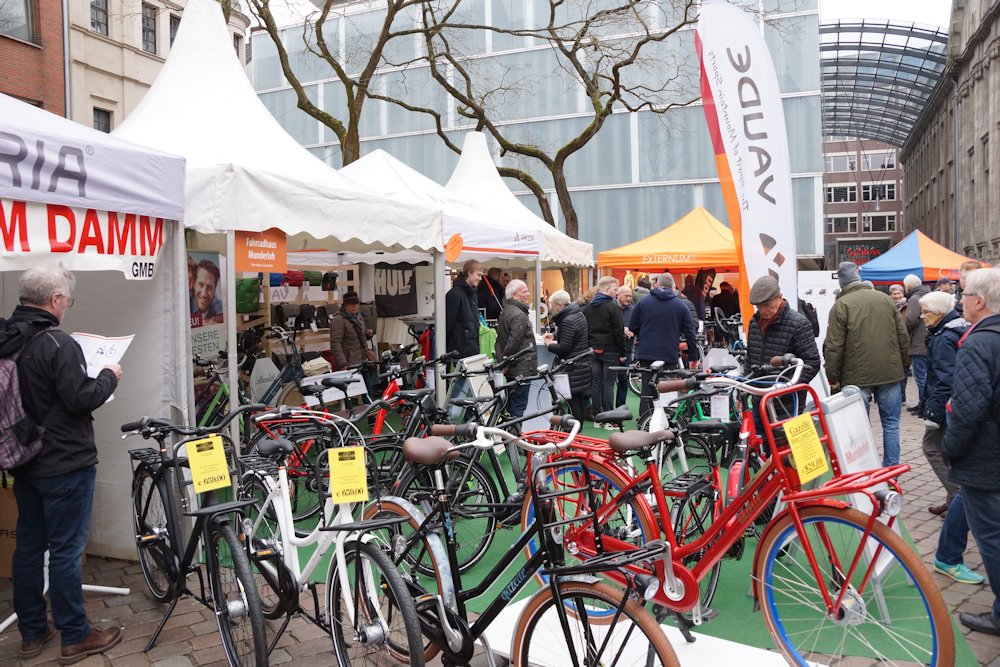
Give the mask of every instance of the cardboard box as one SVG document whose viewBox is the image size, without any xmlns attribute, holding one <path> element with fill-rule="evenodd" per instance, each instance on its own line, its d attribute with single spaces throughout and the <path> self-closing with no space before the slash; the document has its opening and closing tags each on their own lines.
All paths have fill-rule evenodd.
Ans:
<svg viewBox="0 0 1000 667">
<path fill-rule="evenodd" d="M 14 496 L 12 482 L 8 476 L 8 483 L 7 487 L 0 486 L 0 577 L 10 578 L 12 576 L 11 565 L 16 539 L 16 526 L 18 515 L 16 502 Z"/>
</svg>

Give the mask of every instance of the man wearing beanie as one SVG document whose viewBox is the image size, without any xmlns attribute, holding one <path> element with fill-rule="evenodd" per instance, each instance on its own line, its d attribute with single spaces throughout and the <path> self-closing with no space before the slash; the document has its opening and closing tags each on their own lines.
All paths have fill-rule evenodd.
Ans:
<svg viewBox="0 0 1000 667">
<path fill-rule="evenodd" d="M 904 369 L 909 363 L 909 341 L 904 320 L 891 298 L 862 282 L 857 264 L 842 261 L 837 271 L 841 292 L 830 313 L 826 337 L 823 346 L 827 377 L 832 389 L 837 392 L 845 385 L 857 385 L 861 390 L 868 408 L 873 397 L 877 403 L 883 429 L 883 466 L 899 464 L 899 426 L 902 398 L 900 383 L 903 377 Z"/>
</svg>

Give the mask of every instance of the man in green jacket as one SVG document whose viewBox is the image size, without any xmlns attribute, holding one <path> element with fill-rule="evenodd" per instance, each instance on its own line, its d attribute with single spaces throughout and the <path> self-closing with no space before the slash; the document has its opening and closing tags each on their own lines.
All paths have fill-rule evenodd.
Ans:
<svg viewBox="0 0 1000 667">
<path fill-rule="evenodd" d="M 832 390 L 837 391 L 847 385 L 856 385 L 861 389 L 867 409 L 873 396 L 878 405 L 883 431 L 883 466 L 899 464 L 899 426 L 902 398 L 900 383 L 903 377 L 903 370 L 909 363 L 909 341 L 904 320 L 890 297 L 862 283 L 857 264 L 843 261 L 837 271 L 841 292 L 830 314 L 826 336 L 823 346 L 827 376 Z"/>
</svg>

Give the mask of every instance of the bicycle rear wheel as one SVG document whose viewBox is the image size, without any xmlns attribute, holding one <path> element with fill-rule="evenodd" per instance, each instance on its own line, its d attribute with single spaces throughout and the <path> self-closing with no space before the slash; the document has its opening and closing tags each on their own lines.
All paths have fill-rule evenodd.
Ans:
<svg viewBox="0 0 1000 667">
<path fill-rule="evenodd" d="M 155 600 L 163 602 L 173 598 L 175 593 L 177 574 L 174 554 L 171 548 L 171 536 L 167 511 L 169 497 L 164 486 L 165 480 L 147 466 L 140 464 L 133 477 L 132 489 L 133 525 L 138 558 L 143 576 Z"/>
<path fill-rule="evenodd" d="M 419 620 L 412 596 L 399 572 L 386 554 L 373 544 L 354 541 L 345 545 L 345 561 L 349 590 L 343 588 L 340 571 L 335 554 L 331 559 L 327 579 L 327 608 L 331 626 L 334 651 L 339 664 L 346 667 L 356 665 L 417 664 L 422 664 L 424 649 Z M 355 609 L 355 622 L 352 626 L 350 615 L 346 610 L 345 595 Z"/>
<path fill-rule="evenodd" d="M 532 596 L 518 619 L 513 636 L 512 660 L 515 667 L 543 664 L 586 666 L 604 665 L 619 667 L 634 665 L 672 667 L 680 664 L 662 629 L 651 615 L 635 600 L 625 598 L 623 590 L 602 582 L 562 581 L 557 584 L 564 605 L 559 604 L 550 586 Z M 566 607 L 573 604 L 572 613 Z M 613 618 L 611 624 L 603 619 Z"/>
<path fill-rule="evenodd" d="M 955 664 L 955 642 L 952 623 L 940 592 L 921 560 L 901 538 L 883 524 L 877 522 L 865 545 L 864 531 L 869 517 L 855 510 L 816 505 L 799 511 L 806 535 L 799 535 L 790 513 L 773 522 L 761 540 L 753 580 L 764 618 L 776 644 L 792 664 L 804 664 L 806 660 L 826 664 L 854 664 L 852 657 L 865 664 L 920 665 L 942 666 Z M 833 603 L 843 594 L 839 606 L 829 614 L 808 553 L 812 553 Z M 871 564 L 876 549 L 880 550 L 874 568 Z"/>
<path fill-rule="evenodd" d="M 207 562 L 216 616 L 224 650 L 232 665 L 252 665 L 264 667 L 269 663 L 264 622 L 257 588 L 243 543 L 238 538 L 232 525 L 226 521 L 217 520 L 212 523 L 209 529 L 207 551 Z"/>
</svg>

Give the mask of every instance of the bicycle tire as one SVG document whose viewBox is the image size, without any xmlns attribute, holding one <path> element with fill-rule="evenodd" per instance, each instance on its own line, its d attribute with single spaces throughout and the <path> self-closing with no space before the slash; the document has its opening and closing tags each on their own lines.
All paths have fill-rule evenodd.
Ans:
<svg viewBox="0 0 1000 667">
<path fill-rule="evenodd" d="M 671 508 L 671 523 L 678 546 L 693 542 L 708 532 L 715 518 L 715 512 L 719 498 L 718 490 L 712 485 L 707 485 L 686 496 Z M 719 560 L 699 583 L 700 592 L 699 599 L 703 612 L 710 606 L 716 592 L 723 561 Z M 691 570 L 704 555 L 707 548 L 691 555 L 681 562 Z"/>
<path fill-rule="evenodd" d="M 615 624 L 588 621 L 590 612 L 606 607 L 603 611 L 614 613 L 625 596 L 624 591 L 605 582 L 573 581 L 560 581 L 556 584 L 560 598 L 566 603 L 573 600 L 574 614 L 562 611 L 550 586 L 533 595 L 518 618 L 513 634 L 512 659 L 515 667 L 539 664 L 624 666 L 636 664 L 677 667 L 680 663 L 663 630 L 648 611 L 634 599 L 627 599 Z M 579 653 L 578 645 L 588 645 L 586 660 L 569 660 L 572 653 Z M 579 637 L 572 637 L 572 626 L 578 626 Z M 601 658 L 614 656 L 614 663 Z M 573 652 L 567 647 L 571 642 L 574 646 Z M 606 650 L 597 654 L 598 647 Z"/>
<path fill-rule="evenodd" d="M 258 436 L 250 443 L 245 454 L 255 454 L 260 440 L 276 435 L 289 440 L 294 444 L 294 450 L 286 459 L 286 464 L 293 523 L 297 524 L 318 514 L 322 508 L 325 500 L 320 492 L 320 485 L 329 477 L 321 461 L 320 478 L 317 479 L 316 469 L 317 457 L 326 452 L 325 431 L 320 431 L 311 423 L 297 423 L 291 421 L 274 428 L 271 432 L 262 430 Z M 301 537 L 309 533 L 296 528 L 296 534 Z"/>
<path fill-rule="evenodd" d="M 145 464 L 140 464 L 134 472 L 132 486 L 132 518 L 138 558 L 143 577 L 154 599 L 159 602 L 165 602 L 175 597 L 177 588 L 177 571 L 175 555 L 172 548 L 172 537 L 167 509 L 169 502 L 169 496 L 164 486 L 166 482 L 160 475 Z"/>
<path fill-rule="evenodd" d="M 955 642 L 950 615 L 940 592 L 919 556 L 895 532 L 877 521 L 867 542 L 882 547 L 878 562 L 882 569 L 878 589 L 889 615 L 888 623 L 882 614 L 873 581 L 866 581 L 869 558 L 861 556 L 840 608 L 831 616 L 827 610 L 806 552 L 790 513 L 786 513 L 771 525 L 761 539 L 753 577 L 754 587 L 766 624 L 777 647 L 792 664 L 805 664 L 804 659 L 838 665 L 836 651 L 849 651 L 869 662 L 874 659 L 884 662 L 941 666 L 955 664 Z M 806 539 L 816 554 L 816 563 L 824 574 L 829 595 L 835 599 L 843 588 L 845 572 L 858 554 L 869 517 L 853 509 L 814 505 L 798 511 L 807 532 Z M 799 585 L 797 589 L 788 594 L 783 587 Z M 856 586 L 864 581 L 868 585 L 861 593 Z M 829 638 L 820 634 L 831 629 Z"/>
<path fill-rule="evenodd" d="M 641 373 L 637 370 L 628 373 L 628 385 L 629 389 L 633 395 L 641 397 L 642 393 L 642 388 L 643 386 Z"/>
<path fill-rule="evenodd" d="M 287 382 L 279 392 L 273 404 L 280 406 L 285 405 L 295 407 L 305 406 L 305 402 L 304 398 L 300 392 L 296 382 Z"/>
<path fill-rule="evenodd" d="M 401 441 L 396 441 L 370 445 L 366 447 L 367 453 L 367 460 L 368 482 L 372 495 L 379 497 L 391 494 L 397 480 L 401 477 L 405 463 L 402 453 Z"/>
<path fill-rule="evenodd" d="M 275 620 L 285 614 L 291 602 L 288 588 L 295 585 L 279 554 L 283 548 L 273 504 L 268 504 L 264 512 L 264 518 L 258 521 L 262 508 L 268 497 L 268 490 L 263 481 L 254 473 L 245 473 L 240 488 L 240 499 L 254 500 L 255 504 L 244 508 L 253 532 L 247 529 L 248 537 L 247 546 L 250 564 L 256 582 L 263 615 L 267 620 Z M 263 557 L 257 554 L 270 549 L 274 554 Z"/>
<path fill-rule="evenodd" d="M 465 456 L 445 464 L 443 475 L 450 500 L 456 540 L 459 571 L 465 573 L 483 558 L 493 541 L 497 527 L 496 511 L 500 502 L 499 491 L 488 471 L 477 461 L 471 461 Z M 431 468 L 410 466 L 404 472 L 394 490 L 393 494 L 410 500 L 419 506 L 413 499 L 415 494 L 430 494 L 435 497 L 434 473 Z M 431 574 L 425 565 L 419 565 L 419 573 L 426 575 Z M 460 483 L 466 479 L 464 488 L 458 489 L 456 485 Z M 430 508 L 424 507 L 426 513 Z"/>
<path fill-rule="evenodd" d="M 380 541 L 388 553 L 393 554 L 391 559 L 411 592 L 413 598 L 428 593 L 427 585 L 434 585 L 434 591 L 441 592 L 444 585 L 451 585 L 450 566 L 446 563 L 440 563 L 434 549 L 426 537 L 421 538 L 421 544 L 407 555 L 402 555 L 407 542 L 414 539 L 419 523 L 407 510 L 392 500 L 384 500 L 380 503 L 367 506 L 362 515 L 364 520 L 403 517 L 408 521 L 385 529 L 368 533 Z M 431 661 L 440 651 L 439 645 L 429 640 L 424 643 L 424 661 Z M 421 561 L 432 572 L 433 580 L 430 576 L 420 575 L 418 565 Z"/>
<path fill-rule="evenodd" d="M 421 664 L 424 650 L 420 624 L 412 596 L 404 580 L 388 556 L 375 545 L 358 541 L 345 543 L 345 563 L 350 577 L 353 562 L 355 566 L 351 596 L 359 622 L 357 628 L 351 626 L 344 617 L 342 588 L 336 555 L 331 558 L 327 578 L 327 617 L 330 621 L 332 641 L 338 664 L 347 667 L 370 664 L 385 665 L 384 651 L 403 664 Z M 361 560 L 368 560 L 370 569 L 362 570 Z M 363 655 L 357 657 L 351 648 L 361 648 Z M 365 642 L 369 634 L 375 635 L 375 641 Z M 384 630 L 384 637 L 377 636 Z"/>
<path fill-rule="evenodd" d="M 217 519 L 211 523 L 208 533 L 207 564 L 217 621 L 224 650 L 231 665 L 254 665 L 258 667 L 266 667 L 268 663 L 268 649 L 260 599 L 244 545 L 238 537 L 231 523 Z"/>
</svg>

